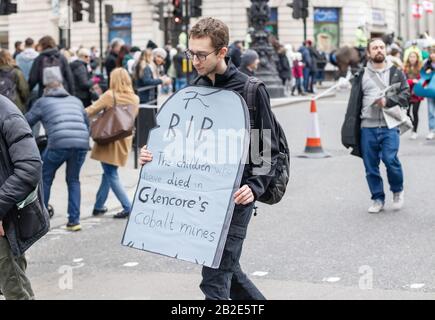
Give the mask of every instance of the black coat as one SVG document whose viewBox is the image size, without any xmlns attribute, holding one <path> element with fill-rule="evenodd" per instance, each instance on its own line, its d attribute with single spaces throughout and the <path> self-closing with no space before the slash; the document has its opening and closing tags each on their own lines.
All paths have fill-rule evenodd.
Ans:
<svg viewBox="0 0 435 320">
<path fill-rule="evenodd" d="M 342 144 L 347 148 L 353 148 L 351 154 L 362 158 L 361 149 L 361 133 L 360 135 L 361 127 L 361 115 L 363 96 L 362 85 L 362 81 L 365 69 L 363 69 L 357 74 L 356 74 L 352 84 L 352 88 L 344 122 L 341 131 Z M 386 108 L 390 108 L 399 105 L 403 108 L 407 108 L 409 105 L 410 92 L 406 77 L 402 71 L 393 66 L 390 71 L 390 85 L 397 83 L 401 83 L 400 94 L 387 100 Z"/>
<path fill-rule="evenodd" d="M 116 53 L 112 52 L 110 52 L 105 61 L 105 66 L 107 74 L 108 80 L 108 86 L 110 86 L 110 74 L 117 66 L 117 62 L 118 56 Z"/>
<path fill-rule="evenodd" d="M 276 160 L 279 154 L 279 146 L 277 137 L 275 124 L 270 104 L 270 98 L 265 86 L 259 86 L 256 96 L 256 112 L 254 116 L 254 127 L 251 129 L 262 130 L 270 130 L 271 134 L 270 140 L 271 158 L 271 167 L 268 173 L 261 175 L 253 175 L 252 171 L 256 166 L 251 159 L 245 166 L 243 175 L 241 185 L 247 184 L 251 189 L 254 195 L 255 199 L 263 195 L 269 184 L 274 177 Z M 202 76 L 195 79 L 193 84 L 232 90 L 244 97 L 244 87 L 249 78 L 246 74 L 240 72 L 230 60 L 226 57 L 227 69 L 223 75 L 216 74 L 214 85 L 211 80 L 206 76 Z M 263 166 L 260 163 L 259 167 Z"/>
<path fill-rule="evenodd" d="M 16 106 L 7 98 L 0 96 L 0 146 L 0 220 L 2 220 L 8 241 L 15 256 L 19 256 L 35 241 L 41 236 L 41 233 L 35 234 L 35 227 L 39 230 L 44 229 L 44 233 L 48 231 L 49 223 L 48 213 L 42 217 L 35 217 L 30 215 L 26 216 L 23 211 L 24 209 L 20 211 L 22 217 L 19 218 L 16 204 L 26 199 L 31 192 L 39 185 L 40 200 L 39 204 L 43 207 L 42 198 L 42 189 L 40 183 L 42 175 L 42 164 L 41 157 L 30 127 L 22 114 Z"/>
<path fill-rule="evenodd" d="M 291 79 L 291 70 L 289 61 L 285 53 L 281 53 L 283 54 L 278 54 L 278 58 L 277 69 L 279 73 L 279 77 L 282 79 Z"/>
<path fill-rule="evenodd" d="M 88 71 L 86 62 L 80 60 L 76 60 L 70 64 L 74 79 L 75 91 L 75 96 L 79 98 L 80 100 L 85 101 L 91 101 L 92 97 L 91 88 L 93 87 L 93 83 L 91 73 Z M 84 107 L 88 107 L 90 105 L 84 105 Z"/>
<path fill-rule="evenodd" d="M 41 53 L 33 62 L 29 77 L 29 86 L 30 92 L 38 83 L 39 87 L 38 97 L 42 97 L 44 88 L 43 81 L 43 71 L 42 65 L 43 59 L 47 56 L 57 56 L 59 59 L 61 64 L 60 67 L 63 78 L 63 86 L 71 95 L 75 95 L 74 85 L 74 81 L 72 73 L 70 67 L 66 58 L 60 53 L 58 49 L 47 49 Z"/>
</svg>

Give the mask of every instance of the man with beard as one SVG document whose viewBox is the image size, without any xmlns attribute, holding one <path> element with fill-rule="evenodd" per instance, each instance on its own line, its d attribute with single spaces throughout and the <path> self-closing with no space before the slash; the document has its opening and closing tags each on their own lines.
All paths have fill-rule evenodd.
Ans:
<svg viewBox="0 0 435 320">
<path fill-rule="evenodd" d="M 408 108 L 408 99 L 410 95 L 410 90 L 403 72 L 397 69 L 391 62 L 386 59 L 386 44 L 380 39 L 371 39 L 367 47 L 367 57 L 369 61 L 366 67 L 354 78 L 349 102 L 342 130 L 342 143 L 347 148 L 351 147 L 353 155 L 362 157 L 366 172 L 366 176 L 373 202 L 368 211 L 373 214 L 378 213 L 384 209 L 385 197 L 382 178 L 379 169 L 380 159 L 384 162 L 387 169 L 388 180 L 393 196 L 393 210 L 400 210 L 404 203 L 403 173 L 401 164 L 398 158 L 398 154 L 400 138 L 400 131 L 398 127 L 388 128 L 384 117 L 383 108 L 391 108 L 397 106 Z M 386 88 L 397 83 L 401 86 L 397 94 L 389 98 L 381 97 L 381 92 Z"/>
</svg>

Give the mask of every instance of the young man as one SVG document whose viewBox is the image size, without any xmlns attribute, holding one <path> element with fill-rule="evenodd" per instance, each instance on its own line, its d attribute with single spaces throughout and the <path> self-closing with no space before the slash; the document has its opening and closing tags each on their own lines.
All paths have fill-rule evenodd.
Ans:
<svg viewBox="0 0 435 320">
<path fill-rule="evenodd" d="M 342 143 L 347 148 L 353 148 L 352 154 L 363 158 L 367 179 L 373 202 L 369 209 L 369 213 L 378 213 L 383 210 L 385 201 L 383 182 L 379 169 L 380 159 L 384 162 L 387 169 L 388 182 L 393 193 L 393 209 L 400 210 L 404 203 L 403 180 L 403 173 L 401 164 L 398 158 L 398 154 L 400 138 L 400 128 L 388 128 L 383 113 L 383 109 L 399 106 L 407 109 L 410 93 L 406 78 L 403 73 L 394 66 L 386 58 L 386 44 L 380 39 L 371 39 L 368 44 L 367 50 L 368 64 L 354 79 L 347 111 L 342 129 Z M 381 91 L 392 84 L 401 84 L 397 95 L 387 98 L 379 98 Z"/>
<path fill-rule="evenodd" d="M 268 130 L 272 133 L 270 141 L 263 140 L 263 150 L 270 149 L 271 153 L 271 169 L 266 175 L 256 175 L 252 172 L 256 169 L 251 160 L 245 167 L 240 188 L 234 195 L 235 207 L 219 269 L 214 269 L 204 266 L 202 272 L 202 280 L 200 287 L 207 299 L 222 300 L 232 299 L 237 300 L 261 300 L 266 299 L 242 271 L 239 263 L 243 242 L 246 236 L 248 224 L 252 214 L 255 200 L 264 193 L 273 177 L 277 157 L 279 153 L 279 149 L 269 97 L 265 87 L 261 85 L 255 94 L 256 98 L 253 131 Z M 187 57 L 191 60 L 198 74 L 194 84 L 233 90 L 244 96 L 244 87 L 249 77 L 238 70 L 226 56 L 228 52 L 229 34 L 228 28 L 222 21 L 211 18 L 203 18 L 191 30 L 189 36 L 189 48 L 186 52 Z M 141 153 L 140 163 L 144 164 L 152 160 L 152 154 L 144 148 Z"/>
<path fill-rule="evenodd" d="M 17 247 L 19 242 L 26 241 L 11 226 L 15 218 L 11 215 L 18 215 L 17 204 L 23 201 L 34 190 L 41 180 L 42 163 L 37 145 L 27 122 L 17 107 L 6 97 L 0 96 L 0 151 L 0 271 L 0 290 L 7 300 L 26 300 L 35 298 L 31 284 L 25 273 L 27 264 L 24 254 L 18 257 L 14 256 L 12 248 Z M 25 227 L 32 231 L 31 225 L 26 224 Z M 15 234 L 9 234 L 8 229 Z"/>
</svg>

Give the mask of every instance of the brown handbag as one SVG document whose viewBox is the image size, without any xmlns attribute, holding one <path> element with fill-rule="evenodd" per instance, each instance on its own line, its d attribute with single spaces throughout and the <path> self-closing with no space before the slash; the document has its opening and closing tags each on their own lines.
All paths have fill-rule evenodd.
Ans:
<svg viewBox="0 0 435 320">
<path fill-rule="evenodd" d="M 107 108 L 96 116 L 94 120 L 92 121 L 90 126 L 92 139 L 98 144 L 103 145 L 111 143 L 115 141 L 132 135 L 134 130 L 136 113 L 135 114 L 136 107 L 133 105 L 117 105 L 115 94 L 114 95 L 114 104 L 112 108 Z"/>
</svg>

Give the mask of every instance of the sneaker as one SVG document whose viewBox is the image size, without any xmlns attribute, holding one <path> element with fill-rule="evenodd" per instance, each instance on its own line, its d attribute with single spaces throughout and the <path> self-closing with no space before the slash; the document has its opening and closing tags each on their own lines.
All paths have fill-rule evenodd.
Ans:
<svg viewBox="0 0 435 320">
<path fill-rule="evenodd" d="M 393 210 L 397 211 L 401 209 L 403 209 L 402 208 L 404 204 L 404 191 L 396 193 L 393 193 Z"/>
<path fill-rule="evenodd" d="M 416 140 L 418 138 L 418 134 L 416 132 L 412 132 L 411 136 L 410 137 L 411 140 Z"/>
<path fill-rule="evenodd" d="M 368 212 L 372 214 L 376 214 L 380 212 L 384 209 L 384 202 L 380 200 L 374 200 L 372 205 L 368 210 Z"/>
<path fill-rule="evenodd" d="M 74 232 L 79 231 L 83 228 L 81 227 L 80 223 L 68 223 L 66 227 L 67 230 L 70 231 Z"/>
<path fill-rule="evenodd" d="M 125 212 L 124 210 L 120 212 L 113 216 L 113 218 L 118 219 L 124 219 L 129 217 L 130 213 L 126 211 Z"/>
<path fill-rule="evenodd" d="M 426 139 L 429 140 L 430 140 L 434 139 L 435 135 L 435 132 L 431 132 L 427 135 Z"/>
<path fill-rule="evenodd" d="M 103 209 L 94 209 L 92 214 L 94 215 L 92 216 L 97 216 L 104 215 L 108 210 L 108 208 L 107 207 L 103 207 Z"/>
</svg>

